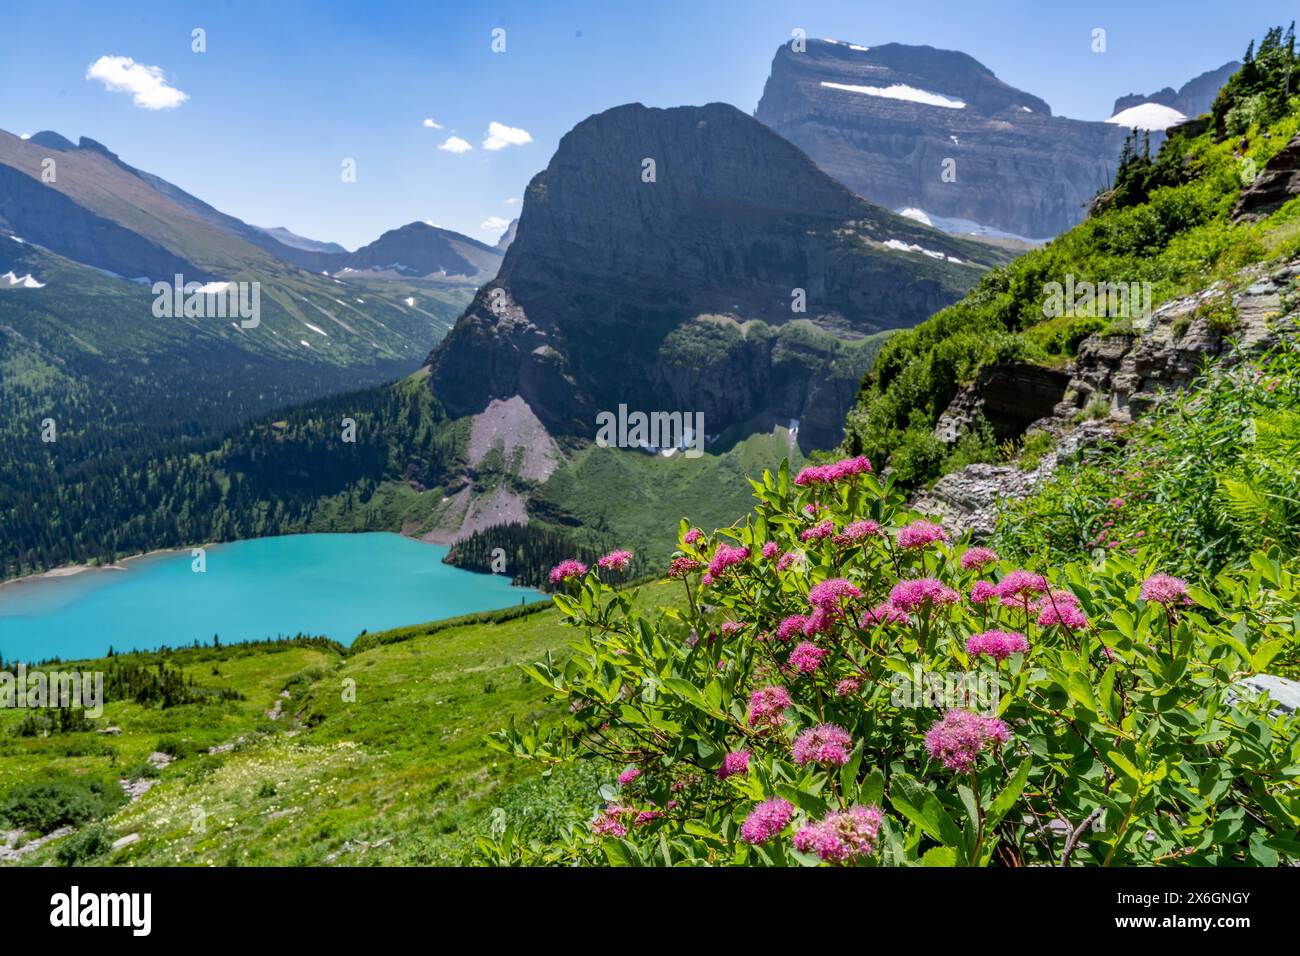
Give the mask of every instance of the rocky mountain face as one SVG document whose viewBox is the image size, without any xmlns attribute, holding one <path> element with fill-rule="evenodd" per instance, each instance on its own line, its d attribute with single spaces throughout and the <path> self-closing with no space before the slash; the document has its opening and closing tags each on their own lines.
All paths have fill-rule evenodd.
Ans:
<svg viewBox="0 0 1300 956">
<path fill-rule="evenodd" d="M 512 220 L 506 230 L 495 245 L 495 249 L 503 254 L 514 241 L 517 232 L 518 222 L 518 218 Z"/>
<path fill-rule="evenodd" d="M 594 413 L 626 403 L 630 409 L 703 412 L 711 435 L 758 417 L 799 419 L 816 409 L 835 441 L 862 367 L 843 370 L 844 390 L 831 381 L 835 336 L 848 340 L 878 330 L 914 324 L 964 294 L 987 266 L 1007 258 L 993 247 L 953 238 L 868 204 L 823 173 L 797 147 L 727 104 L 654 110 L 634 103 L 586 119 L 564 137 L 549 165 L 528 186 L 515 238 L 495 280 L 485 285 L 430 360 L 432 390 L 454 417 L 478 414 L 493 400 L 519 395 L 551 432 L 592 436 Z"/>
<path fill-rule="evenodd" d="M 755 116 L 805 151 L 824 171 L 868 200 L 893 209 L 915 208 L 935 217 L 963 220 L 1030 239 L 1048 239 L 1080 221 L 1093 194 L 1110 184 L 1126 131 L 1106 124 L 1055 117 L 1045 101 L 1005 84 L 979 62 L 960 52 L 896 44 L 868 48 L 836 41 L 808 40 L 802 53 L 785 44 L 778 49 Z"/>
<path fill-rule="evenodd" d="M 1242 65 L 1239 61 L 1231 61 L 1216 69 L 1205 72 L 1189 81 L 1177 90 L 1167 87 L 1147 95 L 1133 93 L 1119 97 L 1113 105 L 1112 116 L 1145 103 L 1154 103 L 1169 107 L 1188 117 L 1195 117 L 1208 112 L 1218 92 L 1226 82 Z"/>
</svg>

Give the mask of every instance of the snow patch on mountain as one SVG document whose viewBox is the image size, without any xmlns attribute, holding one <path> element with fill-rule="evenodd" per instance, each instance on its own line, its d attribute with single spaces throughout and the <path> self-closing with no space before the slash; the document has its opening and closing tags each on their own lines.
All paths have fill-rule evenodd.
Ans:
<svg viewBox="0 0 1300 956">
<path fill-rule="evenodd" d="M 994 239 L 1008 239 L 1035 245 L 1045 244 L 1049 239 L 1035 239 L 1000 230 L 971 220 L 957 217 L 944 217 L 928 213 L 922 209 L 911 207 L 907 207 L 894 210 L 897 214 L 940 230 L 951 235 L 966 235 Z"/>
<path fill-rule="evenodd" d="M 1187 119 L 1184 114 L 1168 106 L 1152 102 L 1146 102 L 1121 111 L 1104 122 L 1128 128 L 1135 128 L 1151 131 L 1162 131 Z"/>
<path fill-rule="evenodd" d="M 966 105 L 965 101 L 902 84 L 895 84 L 885 87 L 878 87 L 836 83 L 822 80 L 820 86 L 827 88 L 879 97 L 902 100 L 915 103 L 951 109 L 964 109 Z"/>
<path fill-rule="evenodd" d="M 29 274 L 19 277 L 14 272 L 10 271 L 0 276 L 0 282 L 11 288 L 35 289 L 44 288 L 46 284 L 38 281 Z"/>
<path fill-rule="evenodd" d="M 910 252 L 919 252 L 929 257 L 962 265 L 962 260 L 937 251 L 927 249 L 917 244 L 909 244 L 897 239 L 890 239 L 883 242 L 884 247 L 897 251 Z"/>
</svg>

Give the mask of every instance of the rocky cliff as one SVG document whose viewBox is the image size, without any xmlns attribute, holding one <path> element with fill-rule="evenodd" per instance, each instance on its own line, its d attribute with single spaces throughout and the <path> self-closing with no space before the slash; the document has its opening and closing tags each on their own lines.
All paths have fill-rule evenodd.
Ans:
<svg viewBox="0 0 1300 956">
<path fill-rule="evenodd" d="M 755 116 L 805 151 L 826 172 L 872 202 L 895 209 L 918 208 L 933 217 L 961 219 L 1027 238 L 1048 239 L 1080 221 L 1090 197 L 1110 183 L 1126 131 L 1108 124 L 1055 117 L 1045 101 L 1002 83 L 991 71 L 965 53 L 892 43 L 870 48 L 834 41 L 808 40 L 802 53 L 785 44 L 777 52 Z"/>
<path fill-rule="evenodd" d="M 971 287 L 984 268 L 1006 255 L 986 245 L 959 240 L 872 206 L 824 174 L 795 146 L 727 104 L 654 110 L 634 103 L 586 119 L 564 137 L 549 165 L 528 186 L 517 231 L 495 280 L 484 287 L 430 360 L 432 389 L 454 417 L 479 413 L 493 400 L 521 396 L 551 432 L 591 436 L 595 412 L 626 404 L 634 410 L 702 411 L 711 435 L 758 417 L 797 419 L 816 409 L 833 444 L 862 367 L 831 373 L 837 356 L 825 344 L 833 335 L 848 341 L 874 331 L 915 324 Z"/>
</svg>

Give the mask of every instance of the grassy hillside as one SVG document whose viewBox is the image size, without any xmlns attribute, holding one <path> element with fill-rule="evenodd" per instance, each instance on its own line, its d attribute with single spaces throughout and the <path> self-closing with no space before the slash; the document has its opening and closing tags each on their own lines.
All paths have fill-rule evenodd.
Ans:
<svg viewBox="0 0 1300 956">
<path fill-rule="evenodd" d="M 121 656 L 117 662 L 178 668 L 202 690 L 236 692 L 242 699 L 188 703 L 165 708 L 123 700 L 110 701 L 94 729 L 39 737 L 16 736 L 19 712 L 0 709 L 0 817 L 53 799 L 29 794 L 25 785 L 48 781 L 66 797 L 58 805 L 75 807 L 91 782 L 143 777 L 157 783 L 137 801 L 80 819 L 77 833 L 49 842 L 20 859 L 25 865 L 59 861 L 78 851 L 88 864 L 215 865 L 418 864 L 455 862 L 490 825 L 489 808 L 503 801 L 542 834 L 562 822 L 549 808 L 572 814 L 573 793 L 598 787 L 601 775 L 583 767 L 544 781 L 528 768 L 489 749 L 485 735 L 505 721 L 552 723 L 558 714 L 519 666 L 549 654 L 562 658 L 574 635 L 549 608 L 521 615 L 515 610 L 457 626 L 437 623 L 364 636 L 351 653 L 334 645 L 296 642 L 178 650 L 166 654 Z M 644 605 L 674 604 L 679 591 L 658 584 L 643 590 Z M 155 750 L 176 757 L 159 772 L 145 763 Z M 108 848 L 113 840 L 135 833 L 139 839 L 116 852 Z M 103 669 L 104 660 L 74 665 L 80 669 Z M 116 726 L 120 735 L 97 733 Z"/>
<path fill-rule="evenodd" d="M 846 424 L 845 451 L 892 463 L 901 482 L 914 485 L 929 481 L 950 467 L 981 456 L 967 447 L 947 447 L 931 435 L 935 422 L 963 384 L 970 383 L 983 365 L 1012 358 L 1055 366 L 1067 362 L 1086 335 L 1107 329 L 1123 331 L 1128 320 L 1125 316 L 1081 314 L 1047 317 L 1050 282 L 1151 283 L 1151 306 L 1204 287 L 1250 264 L 1300 255 L 1300 202 L 1294 200 L 1256 222 L 1231 222 L 1230 211 L 1253 176 L 1300 130 L 1300 103 L 1293 94 L 1292 57 L 1278 30 L 1272 44 L 1227 85 L 1202 132 L 1194 125 L 1173 132 L 1154 157 L 1138 141 L 1123 158 L 1113 189 L 1099 196 L 1090 218 L 1045 246 L 985 275 L 972 294 L 913 329 L 896 335 L 884 347 Z M 988 442 L 981 452 L 988 459 L 997 452 Z"/>
</svg>

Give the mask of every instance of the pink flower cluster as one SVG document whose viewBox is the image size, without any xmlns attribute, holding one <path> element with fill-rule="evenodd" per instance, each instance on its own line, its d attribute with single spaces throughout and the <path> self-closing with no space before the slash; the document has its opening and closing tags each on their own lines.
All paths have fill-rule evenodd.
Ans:
<svg viewBox="0 0 1300 956">
<path fill-rule="evenodd" d="M 717 774 L 719 780 L 724 780 L 731 776 L 746 773 L 752 755 L 749 750 L 740 750 L 726 754 Z"/>
<path fill-rule="evenodd" d="M 972 588 L 970 594 L 970 599 L 972 603 L 983 605 L 990 599 L 998 596 L 998 590 L 997 585 L 982 580 L 975 583 Z"/>
<path fill-rule="evenodd" d="M 897 540 L 898 546 L 905 550 L 921 550 L 937 542 L 947 542 L 948 538 L 946 533 L 940 525 L 924 520 L 916 520 L 898 531 Z"/>
<path fill-rule="evenodd" d="M 733 547 L 723 543 L 718 546 L 708 568 L 708 574 L 715 579 L 725 570 L 743 561 L 749 557 L 751 551 L 746 547 Z"/>
<path fill-rule="evenodd" d="M 780 798 L 772 798 L 756 805 L 742 825 L 740 832 L 741 839 L 750 844 L 757 844 L 765 842 L 779 835 L 789 823 L 795 811 L 792 804 Z"/>
<path fill-rule="evenodd" d="M 841 727 L 831 724 L 823 724 L 804 731 L 795 740 L 792 750 L 794 760 L 797 765 L 812 763 L 828 766 L 842 766 L 848 762 L 852 745 L 851 735 Z"/>
<path fill-rule="evenodd" d="M 802 615 L 790 615 L 781 621 L 777 628 L 777 638 L 784 642 L 788 642 L 798 635 L 803 634 L 808 618 Z"/>
<path fill-rule="evenodd" d="M 823 521 L 816 525 L 801 532 L 800 537 L 801 541 L 807 541 L 823 539 L 834 535 L 834 525 L 832 521 L 828 519 Z"/>
<path fill-rule="evenodd" d="M 550 571 L 549 578 L 551 584 L 556 585 L 562 582 L 580 577 L 586 574 L 588 570 L 588 565 L 574 559 L 568 559 L 561 562 Z"/>
<path fill-rule="evenodd" d="M 986 744 L 996 743 L 1003 744 L 1010 739 L 1009 729 L 1001 720 L 983 716 L 966 711 L 952 709 L 947 712 L 944 718 L 933 725 L 925 735 L 925 745 L 931 757 L 942 761 L 946 768 L 964 773 L 969 772 L 973 768 L 975 760 Z"/>
<path fill-rule="evenodd" d="M 1024 570 L 1015 570 L 1008 573 L 997 585 L 997 592 L 1005 606 L 1020 606 L 1025 598 L 1035 594 L 1042 594 L 1048 590 L 1047 580 L 1041 575 Z"/>
<path fill-rule="evenodd" d="M 1192 601 L 1187 592 L 1188 585 L 1185 580 L 1162 573 L 1157 573 L 1147 578 L 1142 584 L 1140 594 L 1142 600 L 1161 604 L 1167 607 L 1175 605 L 1191 605 Z"/>
<path fill-rule="evenodd" d="M 702 566 L 700 562 L 692 558 L 683 556 L 675 558 L 670 564 L 668 574 L 669 578 L 683 578 L 687 575 L 696 571 Z"/>
<path fill-rule="evenodd" d="M 983 547 L 971 547 L 963 553 L 960 560 L 961 567 L 966 570 L 981 570 L 988 565 L 996 563 L 999 559 L 997 554 L 990 549 Z"/>
<path fill-rule="evenodd" d="M 815 672 L 825 657 L 831 652 L 808 642 L 801 642 L 791 653 L 788 660 L 789 666 L 805 674 Z"/>
<path fill-rule="evenodd" d="M 815 607 L 837 608 L 841 601 L 863 597 L 861 590 L 846 579 L 836 578 L 823 581 L 812 587 L 809 592 L 808 599 L 811 605 Z"/>
<path fill-rule="evenodd" d="M 794 483 L 800 486 L 830 484 L 859 474 L 870 473 L 872 469 L 870 462 L 863 455 L 854 458 L 844 459 L 829 465 L 804 467 L 796 476 Z"/>
<path fill-rule="evenodd" d="M 725 621 L 720 626 L 719 631 L 724 638 L 731 637 L 743 630 L 746 626 L 744 622 L 730 621 Z"/>
<path fill-rule="evenodd" d="M 641 770 L 634 766 L 630 766 L 623 771 L 617 779 L 620 786 L 625 786 L 636 780 L 641 774 Z"/>
<path fill-rule="evenodd" d="M 626 550 L 615 550 L 603 556 L 597 560 L 597 566 L 602 569 L 620 572 L 624 571 L 632 560 L 633 552 Z"/>
<path fill-rule="evenodd" d="M 889 603 L 895 608 L 905 612 L 919 611 L 928 606 L 947 606 L 959 601 L 959 594 L 934 577 L 901 581 L 894 586 L 890 594 Z"/>
<path fill-rule="evenodd" d="M 703 532 L 698 528 L 691 528 L 686 533 L 683 540 L 687 544 L 693 544 L 695 543 L 704 537 Z"/>
<path fill-rule="evenodd" d="M 769 560 L 776 556 L 780 550 L 779 545 L 774 541 L 767 541 L 764 545 L 761 552 L 763 557 Z"/>
<path fill-rule="evenodd" d="M 778 572 L 784 572 L 791 566 L 802 558 L 801 553 L 796 551 L 790 551 L 783 554 L 778 561 L 777 568 Z"/>
<path fill-rule="evenodd" d="M 987 656 L 999 662 L 1016 653 L 1026 653 L 1029 647 L 1027 639 L 1020 633 L 993 630 L 971 636 L 967 641 L 966 652 L 973 657 Z"/>
<path fill-rule="evenodd" d="M 868 537 L 880 534 L 880 527 L 878 523 L 872 520 L 861 520 L 850 523 L 838 534 L 832 538 L 833 542 L 839 545 L 844 546 Z"/>
<path fill-rule="evenodd" d="M 1031 610 L 1038 612 L 1037 624 L 1044 627 L 1060 624 L 1072 629 L 1087 627 L 1088 621 L 1080 607 L 1079 600 L 1072 592 L 1061 590 L 1053 590 L 1031 605 Z"/>
<path fill-rule="evenodd" d="M 884 814 L 878 807 L 855 805 L 844 811 L 831 812 L 821 821 L 802 828 L 796 834 L 793 842 L 796 850 L 807 853 L 816 853 L 823 861 L 844 864 L 873 854 Z"/>
<path fill-rule="evenodd" d="M 784 687 L 778 686 L 770 686 L 753 691 L 751 695 L 748 722 L 751 727 L 762 729 L 773 729 L 781 727 L 785 721 L 785 710 L 792 705 L 792 700 Z"/>
</svg>

